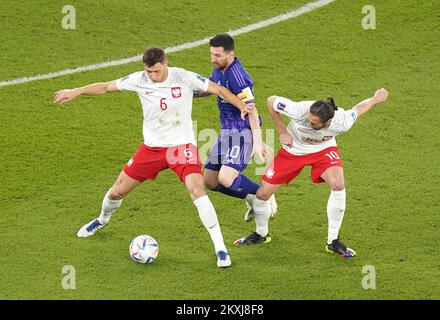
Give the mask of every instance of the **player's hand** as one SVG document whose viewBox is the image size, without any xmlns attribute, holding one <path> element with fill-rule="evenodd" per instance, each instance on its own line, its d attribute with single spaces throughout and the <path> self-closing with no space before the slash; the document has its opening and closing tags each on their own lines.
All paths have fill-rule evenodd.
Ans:
<svg viewBox="0 0 440 320">
<path fill-rule="evenodd" d="M 374 98 L 377 103 L 381 103 L 387 100 L 388 96 L 388 91 L 386 89 L 382 88 L 375 91 Z"/>
<path fill-rule="evenodd" d="M 287 145 L 285 146 L 292 147 L 293 145 L 293 139 L 291 135 L 286 131 L 287 132 L 280 133 L 279 138 L 279 140 L 282 145 Z"/>
<path fill-rule="evenodd" d="M 262 160 L 266 160 L 268 158 L 272 158 L 273 156 L 273 149 L 266 145 L 264 142 L 260 141 L 254 141 L 252 150 L 251 157 L 253 157 L 257 154 Z"/>
<path fill-rule="evenodd" d="M 244 104 L 246 105 L 242 108 L 240 108 L 241 112 L 241 116 L 242 120 L 246 120 L 245 119 L 246 114 L 252 114 L 254 112 L 255 108 L 255 104 L 251 104 L 253 103 L 249 104 Z"/>
<path fill-rule="evenodd" d="M 55 94 L 54 98 L 53 103 L 57 103 L 62 104 L 66 102 L 70 101 L 77 97 L 79 94 L 78 90 L 76 89 L 62 89 L 64 90 L 57 91 Z"/>
</svg>

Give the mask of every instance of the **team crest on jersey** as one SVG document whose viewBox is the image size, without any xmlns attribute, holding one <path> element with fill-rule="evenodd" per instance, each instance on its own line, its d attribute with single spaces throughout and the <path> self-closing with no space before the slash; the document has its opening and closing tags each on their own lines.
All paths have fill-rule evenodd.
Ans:
<svg viewBox="0 0 440 320">
<path fill-rule="evenodd" d="M 180 98 L 181 96 L 181 87 L 172 87 L 171 89 L 172 97 L 175 98 Z"/>
</svg>

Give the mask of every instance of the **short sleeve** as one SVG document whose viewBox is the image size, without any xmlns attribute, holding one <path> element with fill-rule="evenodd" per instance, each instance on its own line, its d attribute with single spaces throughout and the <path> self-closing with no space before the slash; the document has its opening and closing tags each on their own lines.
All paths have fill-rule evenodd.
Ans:
<svg viewBox="0 0 440 320">
<path fill-rule="evenodd" d="M 245 103 L 253 103 L 255 99 L 254 96 L 254 83 L 253 81 L 244 69 L 236 65 L 232 65 L 228 73 L 228 87 L 230 91 L 236 95 Z"/>
<path fill-rule="evenodd" d="M 209 79 L 203 77 L 196 73 L 182 69 L 179 76 L 179 79 L 183 86 L 187 87 L 188 88 L 193 91 L 199 91 L 206 92 L 208 89 L 209 83 Z"/>
<path fill-rule="evenodd" d="M 302 119 L 308 114 L 310 107 L 315 101 L 305 101 L 295 102 L 289 99 L 282 97 L 277 97 L 273 103 L 273 107 L 275 111 L 285 115 L 292 119 L 296 121 L 300 121 Z"/>
<path fill-rule="evenodd" d="M 140 80 L 142 76 L 143 71 L 139 71 L 141 72 L 136 72 L 129 75 L 120 79 L 116 80 L 116 86 L 118 90 L 123 91 L 137 91 L 139 87 Z"/>
<path fill-rule="evenodd" d="M 353 125 L 356 122 L 358 115 L 356 111 L 352 109 L 348 109 L 350 110 L 343 111 L 341 110 L 342 115 L 336 122 L 335 120 L 334 128 L 342 132 L 348 131 Z"/>
</svg>

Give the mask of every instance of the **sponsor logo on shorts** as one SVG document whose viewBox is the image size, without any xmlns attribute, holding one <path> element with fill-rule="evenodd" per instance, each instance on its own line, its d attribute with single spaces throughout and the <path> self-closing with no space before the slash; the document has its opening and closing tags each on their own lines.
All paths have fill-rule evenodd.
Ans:
<svg viewBox="0 0 440 320">
<path fill-rule="evenodd" d="M 269 168 L 266 173 L 266 177 L 268 177 L 270 179 L 274 176 L 275 172 L 273 168 Z"/>
<path fill-rule="evenodd" d="M 128 162 L 127 165 L 129 168 L 133 163 L 134 161 L 132 157 Z"/>
</svg>

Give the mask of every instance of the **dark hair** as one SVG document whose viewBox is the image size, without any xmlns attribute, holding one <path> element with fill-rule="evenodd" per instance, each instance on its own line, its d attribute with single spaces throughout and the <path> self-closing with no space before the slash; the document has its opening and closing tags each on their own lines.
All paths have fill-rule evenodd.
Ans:
<svg viewBox="0 0 440 320">
<path fill-rule="evenodd" d="M 146 49 L 143 55 L 143 63 L 149 67 L 155 66 L 154 65 L 159 62 L 162 63 L 165 61 L 165 54 L 164 50 L 158 47 L 151 47 L 147 49 Z"/>
<path fill-rule="evenodd" d="M 315 116 L 319 117 L 322 123 L 326 122 L 334 117 L 335 110 L 337 110 L 338 109 L 332 97 L 328 97 L 325 101 L 323 100 L 319 100 L 313 103 L 310 108 L 310 113 Z"/>
<path fill-rule="evenodd" d="M 234 50 L 234 41 L 232 37 L 228 34 L 217 34 L 211 39 L 210 40 L 210 46 L 213 47 L 223 47 L 225 51 L 230 51 Z"/>
</svg>

